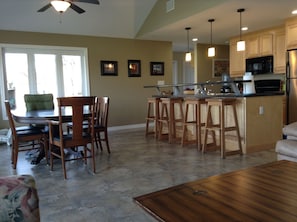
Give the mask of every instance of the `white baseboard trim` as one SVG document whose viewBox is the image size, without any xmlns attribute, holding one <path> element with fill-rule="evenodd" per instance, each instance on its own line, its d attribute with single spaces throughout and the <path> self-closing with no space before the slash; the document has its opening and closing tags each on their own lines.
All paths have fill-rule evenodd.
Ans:
<svg viewBox="0 0 297 222">
<path fill-rule="evenodd" d="M 123 130 L 132 129 L 143 128 L 145 127 L 145 123 L 141 124 L 128 125 L 118 126 L 108 127 L 108 131 L 116 131 Z"/>
</svg>

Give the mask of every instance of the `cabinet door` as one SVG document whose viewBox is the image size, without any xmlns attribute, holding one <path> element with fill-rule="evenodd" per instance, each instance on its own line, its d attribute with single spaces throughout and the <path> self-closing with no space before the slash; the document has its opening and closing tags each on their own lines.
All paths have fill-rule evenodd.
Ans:
<svg viewBox="0 0 297 222">
<path fill-rule="evenodd" d="M 270 55 L 274 54 L 273 53 L 273 34 L 264 34 L 260 36 L 260 52 L 261 56 Z"/>
<path fill-rule="evenodd" d="M 249 58 L 258 57 L 260 55 L 259 46 L 259 38 L 256 34 L 255 36 L 251 36 L 247 39 L 246 44 L 246 57 Z"/>
<path fill-rule="evenodd" d="M 284 31 L 282 32 L 277 32 L 275 35 L 275 45 L 274 50 L 275 48 L 274 59 L 274 73 L 285 73 L 286 59 L 286 50 L 285 37 L 285 33 Z"/>
<path fill-rule="evenodd" d="M 286 34 L 287 40 L 286 38 L 287 45 L 287 49 L 289 49 L 296 48 L 297 46 L 297 22 L 293 23 L 291 23 L 287 24 L 286 29 Z"/>
<path fill-rule="evenodd" d="M 237 49 L 237 40 L 233 40 L 231 41 L 230 42 L 230 76 L 234 77 L 237 76 L 243 76 L 243 75 L 245 72 L 245 52 L 243 51 L 238 52 Z"/>
</svg>

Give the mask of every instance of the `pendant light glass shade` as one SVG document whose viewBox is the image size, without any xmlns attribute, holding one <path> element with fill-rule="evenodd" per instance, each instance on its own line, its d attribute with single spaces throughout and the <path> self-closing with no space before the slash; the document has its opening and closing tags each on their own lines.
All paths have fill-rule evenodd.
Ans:
<svg viewBox="0 0 297 222">
<path fill-rule="evenodd" d="M 192 60 L 192 56 L 190 52 L 187 52 L 185 55 L 185 60 L 186 62 L 190 62 Z"/>
<path fill-rule="evenodd" d="M 214 57 L 215 55 L 215 47 L 212 47 L 208 48 L 208 57 Z"/>
<path fill-rule="evenodd" d="M 245 9 L 241 8 L 242 9 L 238 9 L 237 12 L 240 13 L 240 39 L 237 43 L 237 51 L 245 51 L 245 42 L 246 41 L 242 40 L 242 20 L 241 13 L 245 11 Z"/>
<path fill-rule="evenodd" d="M 237 51 L 245 51 L 245 41 L 241 40 L 242 41 L 238 41 L 237 44 Z"/>
<path fill-rule="evenodd" d="M 216 20 L 212 19 L 209 19 L 208 22 L 210 22 L 211 26 L 210 33 L 210 47 L 208 49 L 208 57 L 214 57 L 215 55 L 215 47 L 212 46 L 212 23 Z"/>
<path fill-rule="evenodd" d="M 190 62 L 192 60 L 192 56 L 190 52 L 189 45 L 189 30 L 192 28 L 190 27 L 186 27 L 185 29 L 187 32 L 187 42 L 188 46 L 187 51 L 185 55 L 185 60 L 186 62 Z"/>
<path fill-rule="evenodd" d="M 56 11 L 60 12 L 64 12 L 69 8 L 71 4 L 69 2 L 62 0 L 53 0 L 55 1 L 51 1 L 51 5 L 55 8 Z"/>
</svg>

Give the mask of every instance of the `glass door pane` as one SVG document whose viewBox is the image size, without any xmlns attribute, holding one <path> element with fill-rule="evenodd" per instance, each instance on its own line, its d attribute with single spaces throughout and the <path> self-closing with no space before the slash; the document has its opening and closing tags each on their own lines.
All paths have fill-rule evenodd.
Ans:
<svg viewBox="0 0 297 222">
<path fill-rule="evenodd" d="M 28 57 L 26 53 L 5 53 L 5 67 L 6 73 L 7 87 L 8 93 L 7 91 L 6 99 L 9 99 L 12 106 L 12 109 L 19 107 L 25 107 L 24 98 L 24 94 L 30 93 L 29 92 L 29 87 L 28 64 Z"/>
<path fill-rule="evenodd" d="M 81 96 L 83 95 L 82 90 L 82 73 L 81 60 L 81 56 L 69 55 L 64 55 L 62 56 L 63 64 L 63 71 L 64 91 L 64 96 Z"/>
<path fill-rule="evenodd" d="M 57 70 L 56 59 L 56 55 L 50 54 L 34 54 L 35 61 L 36 81 L 37 89 L 37 93 L 40 94 L 52 93 L 56 99 L 58 91 L 57 78 Z"/>
</svg>

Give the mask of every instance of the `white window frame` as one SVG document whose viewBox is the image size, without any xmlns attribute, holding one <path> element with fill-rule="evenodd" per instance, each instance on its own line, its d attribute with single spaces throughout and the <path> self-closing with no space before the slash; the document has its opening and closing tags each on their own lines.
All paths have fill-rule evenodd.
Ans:
<svg viewBox="0 0 297 222">
<path fill-rule="evenodd" d="M 81 60 L 81 65 L 86 68 L 82 70 L 82 83 L 83 87 L 82 89 L 83 95 L 87 96 L 90 95 L 90 83 L 89 79 L 88 56 L 88 52 L 87 48 L 73 47 L 50 46 L 34 45 L 28 45 L 6 44 L 0 44 L 0 81 L 1 92 L 0 90 L 2 104 L 1 104 L 3 120 L 7 120 L 5 108 L 3 104 L 6 98 L 7 92 L 7 88 L 6 77 L 4 69 L 6 64 L 3 64 L 5 52 L 19 52 L 30 53 L 55 54 L 56 56 L 69 55 L 80 55 L 82 59 Z M 62 76 L 58 75 L 58 83 L 60 83 L 58 87 L 58 96 L 64 96 L 63 93 L 64 86 Z M 30 93 L 34 93 L 34 86 L 30 86 Z M 28 69 L 31 70 L 34 64 L 30 63 Z M 33 72 L 33 78 L 36 78 L 35 73 Z M 57 74 L 62 72 L 58 70 L 57 70 Z M 57 69 L 61 67 L 57 66 Z M 29 58 L 30 60 L 30 55 Z"/>
</svg>

